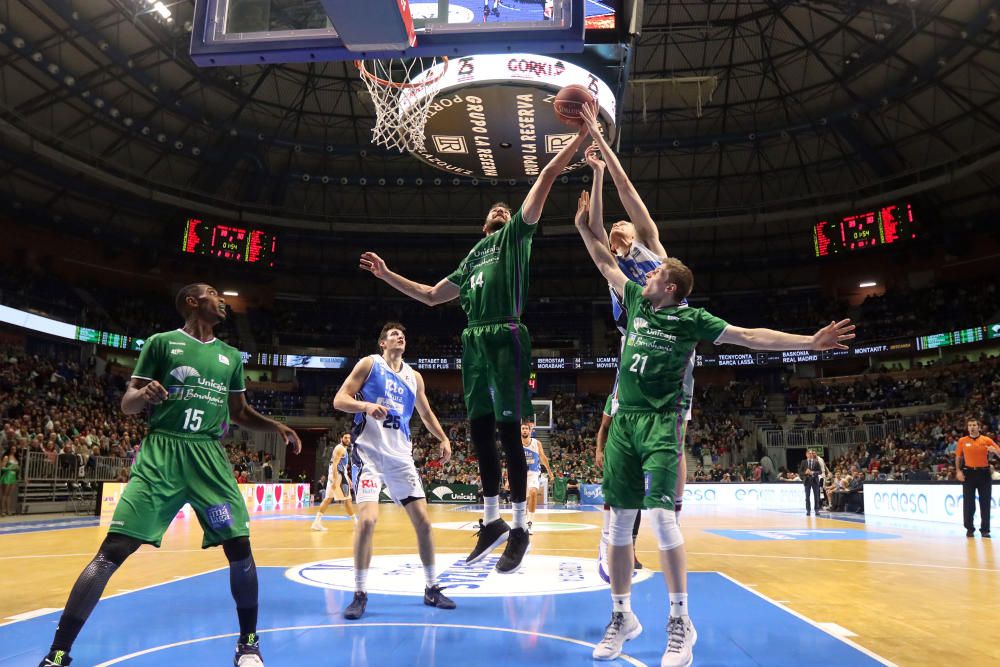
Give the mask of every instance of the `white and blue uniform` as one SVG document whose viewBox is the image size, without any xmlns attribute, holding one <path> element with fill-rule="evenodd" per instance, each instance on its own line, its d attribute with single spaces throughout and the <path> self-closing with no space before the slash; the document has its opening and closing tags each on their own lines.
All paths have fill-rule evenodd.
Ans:
<svg viewBox="0 0 1000 667">
<path fill-rule="evenodd" d="M 637 241 L 633 240 L 629 252 L 624 256 L 615 255 L 619 268 L 630 281 L 645 286 L 647 281 L 646 277 L 648 273 L 662 264 L 661 259 L 651 250 Z M 627 333 L 628 321 L 628 316 L 625 310 L 621 295 L 618 295 L 613 287 L 609 284 L 614 322 L 622 336 L 621 346 L 624 347 L 624 337 Z M 616 413 L 618 405 L 617 397 L 618 379 L 617 372 L 611 396 L 611 408 L 610 417 Z M 691 415 L 690 402 L 685 419 L 690 421 Z M 686 299 L 681 301 L 680 306 L 687 306 Z M 692 363 L 695 361 L 692 355 Z"/>
<path fill-rule="evenodd" d="M 328 468 L 327 483 L 325 497 L 333 496 L 335 500 L 343 500 L 348 497 L 353 497 L 353 493 L 350 468 L 351 458 L 350 449 L 339 442 L 334 448 L 333 457 L 330 464 Z M 335 471 L 333 463 L 333 458 L 336 458 L 338 450 L 343 450 L 343 454 L 339 460 Z M 340 474 L 340 484 L 334 488 L 334 481 L 336 476 L 335 472 Z"/>
<path fill-rule="evenodd" d="M 541 446 L 538 440 L 534 438 L 530 438 L 530 443 L 526 446 L 522 444 L 528 467 L 527 488 L 540 488 L 541 459 L 540 452 Z"/>
<path fill-rule="evenodd" d="M 376 420 L 364 413 L 356 413 L 353 430 L 352 475 L 358 503 L 377 502 L 382 485 L 387 486 L 390 497 L 398 503 L 408 498 L 424 498 L 425 494 L 413 460 L 409 424 L 414 409 L 417 389 L 416 375 L 408 364 L 403 363 L 399 372 L 393 371 L 381 355 L 370 355 L 373 361 L 372 368 L 356 397 L 356 399 L 381 405 L 389 412 L 383 420 Z"/>
</svg>

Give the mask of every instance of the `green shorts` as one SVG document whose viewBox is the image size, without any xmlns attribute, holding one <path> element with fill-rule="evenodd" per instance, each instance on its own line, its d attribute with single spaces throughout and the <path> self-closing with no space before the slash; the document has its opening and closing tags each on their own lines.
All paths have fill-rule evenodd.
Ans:
<svg viewBox="0 0 1000 667">
<path fill-rule="evenodd" d="M 202 547 L 207 548 L 236 537 L 249 536 L 249 515 L 221 443 L 214 439 L 152 432 L 144 439 L 136 463 L 132 466 L 131 475 L 113 516 L 109 532 L 122 534 L 159 547 L 164 532 L 185 503 L 191 503 L 204 532 Z"/>
<path fill-rule="evenodd" d="M 610 427 L 604 455 L 603 493 L 606 503 L 613 507 L 628 509 L 661 508 L 673 510 L 678 470 L 680 449 L 686 426 L 683 413 L 656 413 L 619 407 Z"/>
<path fill-rule="evenodd" d="M 462 362 L 462 375 L 465 401 L 469 420 L 492 413 L 498 422 L 520 422 L 523 418 L 532 416 L 534 412 L 531 402 L 528 384 L 530 374 L 531 342 L 527 328 L 518 322 L 509 321 L 467 327 L 462 334 L 463 351 Z"/>
</svg>

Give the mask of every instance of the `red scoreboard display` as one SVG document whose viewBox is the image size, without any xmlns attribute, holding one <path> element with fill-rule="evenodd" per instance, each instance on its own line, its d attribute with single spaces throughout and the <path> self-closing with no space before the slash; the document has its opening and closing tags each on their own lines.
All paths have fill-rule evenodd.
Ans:
<svg viewBox="0 0 1000 667">
<path fill-rule="evenodd" d="M 911 202 L 899 202 L 844 217 L 838 220 L 824 220 L 815 225 L 813 229 L 814 250 L 817 257 L 821 257 L 847 253 L 872 247 L 892 244 L 904 240 L 916 239 L 917 231 Z"/>
<path fill-rule="evenodd" d="M 187 253 L 208 256 L 265 267 L 273 267 L 277 248 L 277 237 L 271 232 L 225 224 L 216 224 L 205 222 L 197 218 L 188 218 L 182 245 L 182 250 Z"/>
</svg>

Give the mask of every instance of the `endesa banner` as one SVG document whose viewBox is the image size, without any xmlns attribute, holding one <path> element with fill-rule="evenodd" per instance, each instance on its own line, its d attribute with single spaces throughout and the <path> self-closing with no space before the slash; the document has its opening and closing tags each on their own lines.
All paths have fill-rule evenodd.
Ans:
<svg viewBox="0 0 1000 667">
<path fill-rule="evenodd" d="M 685 488 L 683 503 L 687 506 L 704 505 L 757 508 L 791 508 L 800 509 L 804 507 L 804 489 L 802 483 L 734 483 L 724 484 L 688 483 Z M 582 484 L 581 489 L 581 504 L 604 504 L 604 498 L 600 484 Z"/>
<path fill-rule="evenodd" d="M 309 484 L 239 484 L 238 486 L 247 508 L 250 514 L 266 511 L 279 510 L 285 508 L 300 508 L 310 503 Z M 100 521 L 100 525 L 110 525 L 112 517 L 126 485 L 121 483 L 104 483 L 102 491 Z M 184 505 L 178 513 L 177 518 L 194 517 L 194 513 L 190 505 Z"/>
<path fill-rule="evenodd" d="M 945 523 L 962 523 L 964 497 L 961 483 L 919 484 L 865 483 L 864 490 L 865 515 Z M 991 511 L 996 512 L 1000 493 L 1000 485 L 994 483 L 991 504 Z M 979 508 L 977 496 L 976 501 L 976 510 L 978 515 Z"/>
</svg>

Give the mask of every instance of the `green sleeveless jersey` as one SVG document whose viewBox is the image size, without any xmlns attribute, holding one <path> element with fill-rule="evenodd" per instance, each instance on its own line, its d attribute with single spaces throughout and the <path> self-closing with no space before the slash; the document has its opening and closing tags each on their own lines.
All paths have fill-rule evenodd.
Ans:
<svg viewBox="0 0 1000 667">
<path fill-rule="evenodd" d="M 531 225 L 524 223 L 520 209 L 501 229 L 481 239 L 473 248 L 459 266 L 447 279 L 460 287 L 460 302 L 471 326 L 520 318 L 528 291 L 528 273 L 532 239 L 538 224 Z"/>
<path fill-rule="evenodd" d="M 157 432 L 219 438 L 228 426 L 229 413 L 228 404 L 229 393 L 245 391 L 244 371 L 241 353 L 237 349 L 217 339 L 203 343 L 179 329 L 174 331 L 155 334 L 146 340 L 132 377 L 157 381 L 169 392 L 169 398 L 153 408 L 149 423 L 151 433 Z"/>
<path fill-rule="evenodd" d="M 694 385 L 695 347 L 700 340 L 717 341 L 729 324 L 703 309 L 682 305 L 654 309 L 650 302 L 641 296 L 643 286 L 631 281 L 626 281 L 624 298 L 628 319 L 628 326 L 619 366 L 618 409 L 686 413 L 691 403 Z"/>
</svg>

